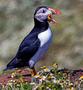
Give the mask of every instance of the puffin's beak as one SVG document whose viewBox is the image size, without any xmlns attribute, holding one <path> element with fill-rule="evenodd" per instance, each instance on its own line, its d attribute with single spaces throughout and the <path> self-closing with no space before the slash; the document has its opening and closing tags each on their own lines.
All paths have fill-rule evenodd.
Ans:
<svg viewBox="0 0 83 90">
<path fill-rule="evenodd" d="M 48 21 L 53 21 L 51 22 L 56 23 L 56 21 L 57 20 L 53 19 L 53 15 L 60 15 L 61 13 L 61 11 L 57 9 L 49 8 L 47 9 L 53 13 L 49 14 L 48 15 Z"/>
</svg>

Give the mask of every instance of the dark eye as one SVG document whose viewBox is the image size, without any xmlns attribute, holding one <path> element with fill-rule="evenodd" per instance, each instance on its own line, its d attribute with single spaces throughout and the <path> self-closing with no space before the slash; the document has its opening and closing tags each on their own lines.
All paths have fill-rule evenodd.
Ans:
<svg viewBox="0 0 83 90">
<path fill-rule="evenodd" d="M 45 10 L 43 10 L 43 13 L 45 13 Z"/>
</svg>

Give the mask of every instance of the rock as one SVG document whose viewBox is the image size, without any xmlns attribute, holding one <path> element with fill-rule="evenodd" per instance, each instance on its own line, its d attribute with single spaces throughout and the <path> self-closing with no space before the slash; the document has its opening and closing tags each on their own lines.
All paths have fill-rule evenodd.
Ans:
<svg viewBox="0 0 83 90">
<path fill-rule="evenodd" d="M 31 82 L 32 70 L 33 69 L 26 68 L 22 68 L 20 69 L 8 70 L 3 72 L 0 76 L 0 85 L 7 85 L 9 83 L 20 83 L 23 82 L 21 83 L 26 82 L 30 83 Z"/>
</svg>

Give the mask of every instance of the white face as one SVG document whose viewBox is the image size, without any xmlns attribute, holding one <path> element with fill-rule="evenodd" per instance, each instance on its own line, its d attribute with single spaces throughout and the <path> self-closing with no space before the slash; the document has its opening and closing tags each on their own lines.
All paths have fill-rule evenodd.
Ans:
<svg viewBox="0 0 83 90">
<path fill-rule="evenodd" d="M 51 14 L 52 14 L 52 12 L 46 8 L 41 8 L 36 12 L 35 17 L 38 21 L 43 22 L 48 19 L 48 15 Z"/>
</svg>

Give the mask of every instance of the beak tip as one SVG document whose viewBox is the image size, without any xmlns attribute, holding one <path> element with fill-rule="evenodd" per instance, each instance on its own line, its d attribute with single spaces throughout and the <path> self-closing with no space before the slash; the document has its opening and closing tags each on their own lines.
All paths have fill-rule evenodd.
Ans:
<svg viewBox="0 0 83 90">
<path fill-rule="evenodd" d="M 58 15 L 62 14 L 60 10 L 58 9 L 49 8 L 49 10 L 51 10 L 53 12 Z"/>
<path fill-rule="evenodd" d="M 55 14 L 60 15 L 62 14 L 60 10 L 55 10 Z"/>
</svg>

